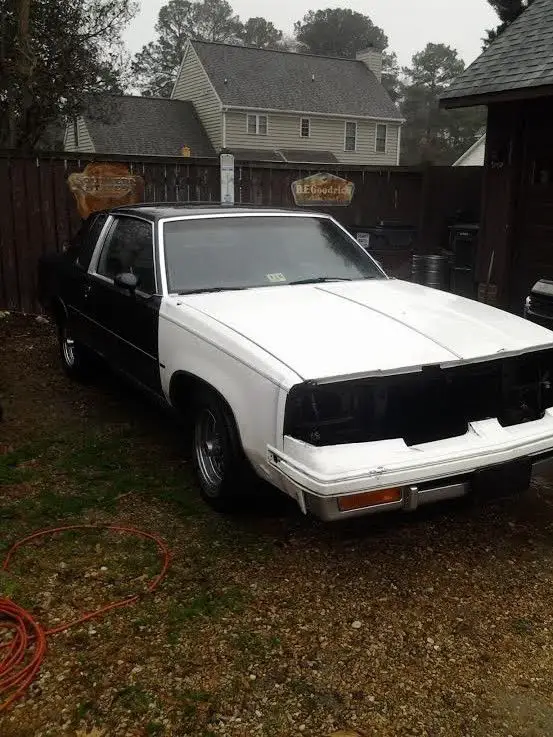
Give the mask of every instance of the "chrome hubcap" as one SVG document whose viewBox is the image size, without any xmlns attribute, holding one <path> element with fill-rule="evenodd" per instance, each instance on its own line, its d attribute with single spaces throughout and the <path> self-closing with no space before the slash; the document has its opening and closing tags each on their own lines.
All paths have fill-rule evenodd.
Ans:
<svg viewBox="0 0 553 737">
<path fill-rule="evenodd" d="M 216 496 L 224 477 L 224 468 L 225 464 L 223 442 L 219 425 L 215 416 L 209 409 L 203 409 L 197 419 L 195 431 L 195 452 L 199 468 L 205 483 L 205 492 L 212 496 Z"/>
<path fill-rule="evenodd" d="M 65 329 L 63 333 L 62 344 L 62 348 L 64 359 L 66 363 L 69 367 L 73 367 L 75 363 L 75 347 L 74 340 L 68 335 Z"/>
</svg>

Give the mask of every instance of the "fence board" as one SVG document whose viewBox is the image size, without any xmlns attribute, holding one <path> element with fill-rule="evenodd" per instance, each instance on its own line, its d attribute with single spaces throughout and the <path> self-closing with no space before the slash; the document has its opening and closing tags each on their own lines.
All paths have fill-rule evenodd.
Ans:
<svg viewBox="0 0 553 737">
<path fill-rule="evenodd" d="M 35 296 L 35 280 L 37 260 L 42 253 L 60 250 L 80 225 L 76 203 L 67 186 L 67 176 L 74 171 L 82 171 L 88 163 L 96 161 L 120 161 L 145 179 L 145 201 L 220 202 L 219 163 L 212 159 L 161 159 L 148 157 L 103 156 L 88 154 L 40 154 L 30 157 L 18 156 L 9 151 L 0 153 L 0 309 L 33 311 L 38 309 Z M 336 165 L 325 169 L 355 182 L 355 196 L 351 207 L 324 208 L 347 227 L 373 225 L 385 219 L 419 228 L 419 250 L 437 250 L 447 237 L 447 223 L 461 211 L 479 214 L 482 169 L 437 167 L 424 169 L 397 167 L 385 169 Z M 290 207 L 294 205 L 291 190 L 291 182 L 320 171 L 319 166 L 238 162 L 235 171 L 235 200 L 237 204 L 260 204 L 269 206 Z"/>
<path fill-rule="evenodd" d="M 39 165 L 36 160 L 25 160 L 24 165 L 24 173 L 26 197 L 26 210 L 27 230 L 29 241 L 27 257 L 30 263 L 34 264 L 34 268 L 28 272 L 28 282 L 30 288 L 23 283 L 23 273 L 21 276 L 23 289 L 29 293 L 29 301 L 27 311 L 36 312 L 38 308 L 36 297 L 37 268 L 38 260 L 44 249 L 43 237 L 42 208 L 40 196 Z"/>
<path fill-rule="evenodd" d="M 52 163 L 52 185 L 56 227 L 56 251 L 61 251 L 63 247 L 69 240 L 71 236 L 70 225 L 67 215 L 67 184 L 65 178 L 65 160 L 54 160 Z"/>
<path fill-rule="evenodd" d="M 32 312 L 34 291 L 33 278 L 33 270 L 36 264 L 33 251 L 28 232 L 27 211 L 28 206 L 25 182 L 25 160 L 17 159 L 12 162 L 11 174 L 14 232 L 14 238 L 16 245 L 16 262 L 20 307 L 23 312 Z"/>
<path fill-rule="evenodd" d="M 43 234 L 43 253 L 55 251 L 57 247 L 56 224 L 56 219 L 54 195 L 52 184 L 52 166 L 50 161 L 43 161 L 39 163 L 38 171 L 39 173 L 39 186 Z"/>
<path fill-rule="evenodd" d="M 166 192 L 167 202 L 178 202 L 177 192 L 176 177 L 177 165 L 170 164 L 166 166 Z"/>
<path fill-rule="evenodd" d="M 0 201 L 3 205 L 0 209 L 0 293 L 2 300 L 0 307 L 10 310 L 18 309 L 20 304 L 16 248 L 17 242 L 14 235 L 13 210 L 13 191 L 11 179 L 11 162 L 7 159 L 2 159 L 0 163 Z"/>
</svg>

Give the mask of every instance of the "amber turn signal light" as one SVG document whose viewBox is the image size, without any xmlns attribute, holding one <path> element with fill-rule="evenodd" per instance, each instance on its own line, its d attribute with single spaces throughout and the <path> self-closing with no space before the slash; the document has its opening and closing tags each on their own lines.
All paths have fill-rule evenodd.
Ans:
<svg viewBox="0 0 553 737">
<path fill-rule="evenodd" d="M 338 500 L 338 504 L 341 511 L 350 511 L 385 504 L 402 501 L 402 492 L 400 488 L 387 489 L 360 493 L 342 497 Z"/>
</svg>

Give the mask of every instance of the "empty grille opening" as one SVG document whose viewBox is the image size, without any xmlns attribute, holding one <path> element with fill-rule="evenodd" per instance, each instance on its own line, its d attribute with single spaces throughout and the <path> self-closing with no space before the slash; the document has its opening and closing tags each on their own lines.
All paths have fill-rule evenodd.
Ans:
<svg viewBox="0 0 553 737">
<path fill-rule="evenodd" d="M 460 436 L 466 433 L 470 422 L 495 418 L 505 427 L 540 419 L 548 408 L 553 406 L 553 351 L 544 351 L 523 356 L 451 368 L 426 367 L 420 372 L 405 375 L 317 386 L 306 384 L 293 388 L 288 397 L 285 422 L 285 434 L 315 445 L 321 446 L 402 438 L 409 446 Z"/>
</svg>

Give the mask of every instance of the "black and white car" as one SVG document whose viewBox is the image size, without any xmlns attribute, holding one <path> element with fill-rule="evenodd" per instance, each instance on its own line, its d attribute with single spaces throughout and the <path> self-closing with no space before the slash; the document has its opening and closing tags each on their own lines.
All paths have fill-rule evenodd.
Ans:
<svg viewBox="0 0 553 737">
<path fill-rule="evenodd" d="M 121 208 L 91 216 L 67 252 L 41 261 L 39 279 L 41 301 L 58 323 L 62 361 L 68 374 L 81 377 L 90 369 L 92 354 L 98 354 L 144 389 L 194 419 L 193 457 L 203 497 L 217 510 L 233 509 L 251 471 L 294 498 L 302 510 L 330 520 L 387 510 L 412 510 L 423 504 L 473 493 L 487 495 L 494 486 L 513 493 L 528 486 L 532 472 L 549 466 L 553 456 L 553 332 L 490 306 L 415 284 L 390 279 L 345 229 L 329 216 L 308 211 L 147 205 Z"/>
</svg>

